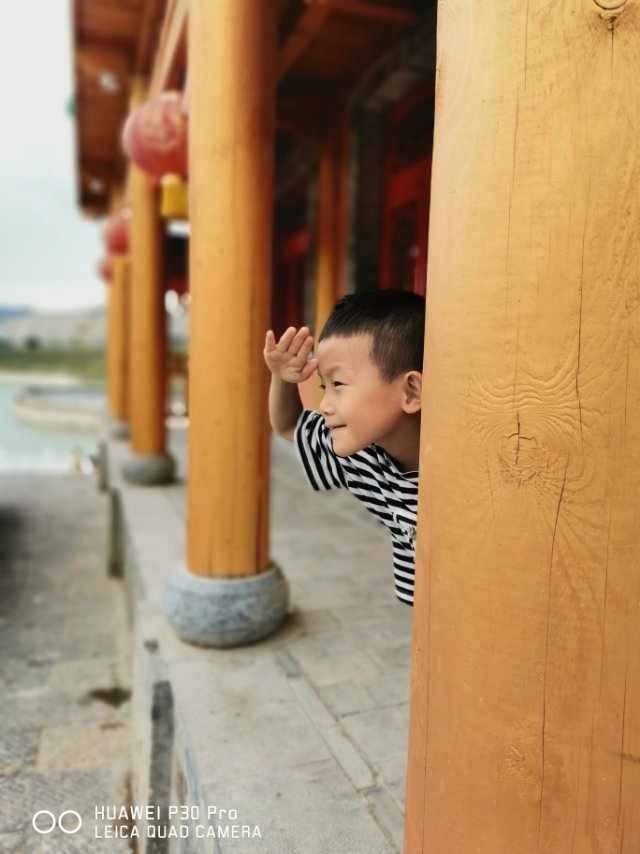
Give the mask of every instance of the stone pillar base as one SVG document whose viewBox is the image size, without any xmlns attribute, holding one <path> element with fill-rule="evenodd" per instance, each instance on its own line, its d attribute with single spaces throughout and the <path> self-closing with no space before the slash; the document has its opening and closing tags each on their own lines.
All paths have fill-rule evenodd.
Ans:
<svg viewBox="0 0 640 854">
<path fill-rule="evenodd" d="M 175 477 L 175 460 L 169 453 L 144 455 L 140 454 L 133 454 L 123 463 L 122 472 L 124 479 L 132 484 L 143 485 L 158 485 L 172 483 Z"/>
<path fill-rule="evenodd" d="M 109 437 L 115 440 L 122 440 L 130 438 L 130 430 L 129 423 L 125 421 L 109 418 L 106 425 L 106 431 Z"/>
<path fill-rule="evenodd" d="M 277 565 L 271 563 L 269 569 L 256 575 L 236 578 L 217 578 L 197 576 L 182 568 L 170 579 L 166 594 L 165 606 L 168 618 L 181 640 L 197 645 L 222 648 L 247 644 L 265 638 L 277 629 L 286 616 L 288 608 L 288 585 L 286 579 Z"/>
</svg>

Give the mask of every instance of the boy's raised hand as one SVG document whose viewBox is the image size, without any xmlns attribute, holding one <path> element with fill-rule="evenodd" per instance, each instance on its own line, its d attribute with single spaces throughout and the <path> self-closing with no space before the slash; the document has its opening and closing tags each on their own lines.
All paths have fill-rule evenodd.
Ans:
<svg viewBox="0 0 640 854">
<path fill-rule="evenodd" d="M 309 378 L 317 368 L 318 358 L 307 358 L 313 347 L 313 338 L 309 333 L 309 329 L 305 326 L 298 330 L 294 327 L 289 327 L 283 334 L 277 344 L 272 330 L 267 331 L 263 353 L 266 363 L 272 374 L 277 376 L 285 382 L 296 383 L 302 382 Z"/>
</svg>

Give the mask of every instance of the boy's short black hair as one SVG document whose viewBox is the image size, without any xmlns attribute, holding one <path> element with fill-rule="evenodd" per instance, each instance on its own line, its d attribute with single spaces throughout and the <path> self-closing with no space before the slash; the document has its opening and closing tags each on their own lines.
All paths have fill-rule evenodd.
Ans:
<svg viewBox="0 0 640 854">
<path fill-rule="evenodd" d="M 373 341 L 370 357 L 385 381 L 391 382 L 402 373 L 412 370 L 422 372 L 425 318 L 425 298 L 415 293 L 393 289 L 384 289 L 359 292 L 342 297 L 336 304 L 319 335 L 318 342 L 331 336 L 344 337 L 361 334 L 372 333 Z"/>
</svg>

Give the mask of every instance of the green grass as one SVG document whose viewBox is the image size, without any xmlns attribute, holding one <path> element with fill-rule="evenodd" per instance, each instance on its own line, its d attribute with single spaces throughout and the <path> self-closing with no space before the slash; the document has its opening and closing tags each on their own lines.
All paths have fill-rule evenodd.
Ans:
<svg viewBox="0 0 640 854">
<path fill-rule="evenodd" d="M 79 348 L 68 349 L 54 348 L 26 351 L 21 351 L 0 347 L 0 370 L 46 373 L 46 372 L 67 374 L 103 387 L 106 383 L 106 360 L 104 351 Z M 170 379 L 170 388 L 172 393 L 178 395 L 184 394 L 184 377 L 173 375 Z"/>
<path fill-rule="evenodd" d="M 2 348 L 0 352 L 0 370 L 62 373 L 69 374 L 84 380 L 96 383 L 104 383 L 106 376 L 105 354 L 103 350 L 92 350 L 79 348 L 69 349 L 45 349 L 25 351 L 12 350 Z"/>
</svg>

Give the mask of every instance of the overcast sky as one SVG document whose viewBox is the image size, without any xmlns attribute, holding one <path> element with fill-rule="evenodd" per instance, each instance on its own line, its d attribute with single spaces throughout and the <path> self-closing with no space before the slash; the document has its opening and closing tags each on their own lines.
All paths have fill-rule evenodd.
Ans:
<svg viewBox="0 0 640 854">
<path fill-rule="evenodd" d="M 21 0 L 7 5 L 0 33 L 0 78 L 3 82 L 0 140 L 0 305 L 25 305 L 36 308 L 63 310 L 100 304 L 104 301 L 104 286 L 95 273 L 96 260 L 102 252 L 98 223 L 83 219 L 75 202 L 75 177 L 73 121 L 65 109 L 72 92 L 69 0 Z"/>
</svg>

